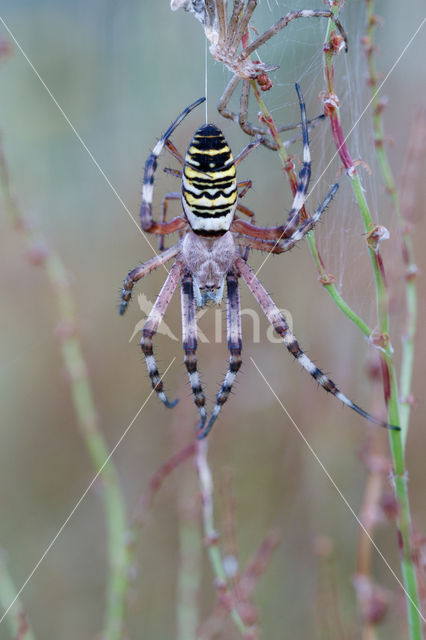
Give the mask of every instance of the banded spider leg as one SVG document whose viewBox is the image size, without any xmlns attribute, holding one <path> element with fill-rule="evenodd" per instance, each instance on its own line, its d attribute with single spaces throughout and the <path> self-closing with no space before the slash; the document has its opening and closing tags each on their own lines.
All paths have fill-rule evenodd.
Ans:
<svg viewBox="0 0 426 640">
<path fill-rule="evenodd" d="M 236 376 L 241 366 L 242 336 L 240 302 L 238 284 L 238 277 L 235 271 L 231 271 L 226 275 L 227 291 L 227 333 L 228 347 L 230 354 L 228 371 L 217 395 L 215 404 L 208 423 L 204 430 L 200 431 L 199 435 L 199 439 L 205 438 L 212 428 L 214 423 L 220 412 L 223 405 L 229 397 Z M 244 259 L 240 258 L 244 263 Z"/>
<path fill-rule="evenodd" d="M 197 366 L 196 352 L 197 346 L 197 335 L 196 308 L 194 296 L 193 278 L 190 272 L 186 271 L 182 277 L 181 290 L 182 324 L 182 331 L 184 354 L 184 362 L 187 369 L 195 404 L 199 410 L 200 416 L 200 422 L 197 429 L 203 429 L 207 416 L 205 405 L 205 396 L 203 392 Z"/>
<path fill-rule="evenodd" d="M 242 341 L 240 305 L 237 271 L 233 270 L 226 275 L 227 289 L 227 326 L 228 348 L 230 352 L 229 368 L 216 399 L 216 402 L 208 423 L 204 430 L 199 434 L 199 439 L 206 437 L 212 428 L 224 404 L 230 395 L 233 383 L 241 365 L 241 359 Z M 247 237 L 237 237 L 235 241 L 237 245 L 260 250 L 266 250 L 273 253 L 279 253 L 290 250 L 312 229 L 325 210 L 338 189 L 338 185 L 335 183 L 312 217 L 304 221 L 299 227 L 295 229 L 290 237 L 281 242 L 276 242 L 272 245 L 266 241 L 257 240 Z M 241 254 L 235 261 L 236 267 L 244 277 L 240 267 L 241 264 L 246 265 L 247 269 L 252 273 L 246 264 L 246 260 Z M 301 364 L 306 361 L 302 359 Z"/>
<path fill-rule="evenodd" d="M 179 281 L 183 267 L 182 262 L 178 259 L 173 265 L 151 311 L 143 328 L 141 343 L 141 348 L 145 358 L 150 379 L 153 388 L 164 405 L 169 408 L 173 408 L 177 403 L 179 399 L 170 402 L 163 390 L 163 383 L 161 379 L 153 352 L 152 340 L 165 313 Z"/>
<path fill-rule="evenodd" d="M 305 105 L 299 85 L 296 83 L 295 87 L 298 95 L 301 117 L 303 149 L 303 163 L 299 172 L 297 188 L 294 197 L 291 209 L 287 217 L 286 225 L 273 228 L 258 228 L 242 220 L 234 220 L 231 227 L 231 231 L 236 231 L 249 236 L 266 240 L 274 239 L 279 240 L 290 236 L 298 226 L 301 211 L 305 203 L 309 186 L 311 174 L 311 159 L 309 145 L 309 138 Z"/>
<path fill-rule="evenodd" d="M 206 100 L 202 97 L 187 107 L 170 126 L 157 143 L 148 158 L 145 164 L 145 168 L 142 193 L 142 200 L 140 212 L 141 227 L 144 231 L 152 233 L 164 235 L 181 230 L 187 226 L 187 221 L 183 216 L 179 216 L 168 222 L 157 222 L 153 220 L 152 211 L 152 207 L 155 173 L 158 162 L 158 158 L 164 147 L 166 142 L 173 132 L 187 115 L 196 107 Z"/>
<path fill-rule="evenodd" d="M 308 232 L 312 230 L 316 223 L 319 221 L 338 189 L 339 185 L 336 183 L 331 188 L 324 199 L 314 213 L 294 230 L 291 236 L 282 240 L 278 239 L 274 242 L 267 240 L 258 239 L 251 236 L 240 236 L 236 239 L 236 243 L 243 246 L 279 254 L 291 250 Z"/>
<path fill-rule="evenodd" d="M 339 390 L 333 381 L 324 374 L 301 349 L 296 338 L 290 330 L 286 320 L 268 294 L 261 283 L 247 264 L 239 256 L 234 263 L 238 269 L 240 274 L 276 332 L 282 337 L 285 346 L 290 353 L 301 365 L 325 390 L 333 395 L 344 404 L 368 420 L 382 427 L 399 431 L 399 427 L 394 426 L 373 416 L 354 403 Z"/>
</svg>

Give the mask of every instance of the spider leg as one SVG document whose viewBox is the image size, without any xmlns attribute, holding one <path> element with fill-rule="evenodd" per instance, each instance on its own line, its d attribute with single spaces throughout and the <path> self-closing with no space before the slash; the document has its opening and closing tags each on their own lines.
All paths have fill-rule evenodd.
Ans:
<svg viewBox="0 0 426 640">
<path fill-rule="evenodd" d="M 308 129 L 309 131 L 315 128 L 319 121 L 325 120 L 326 118 L 325 114 L 322 113 L 307 121 Z M 278 133 L 289 131 L 300 128 L 303 128 L 303 122 L 299 122 L 288 125 L 285 125 L 277 128 Z M 297 140 L 303 135 L 303 131 L 293 138 L 286 141 L 282 143 L 287 146 L 293 143 Z"/>
<path fill-rule="evenodd" d="M 278 242 L 256 239 L 245 236 L 239 236 L 235 238 L 235 243 L 240 247 L 246 247 L 246 249 L 253 249 L 261 251 L 265 251 L 269 253 L 277 254 L 281 254 L 284 250 L 281 244 Z M 240 251 L 240 254 L 244 260 L 247 260 L 247 253 L 242 254 Z"/>
<path fill-rule="evenodd" d="M 311 175 L 311 160 L 309 146 L 309 139 L 305 106 L 300 88 L 297 83 L 295 86 L 298 94 L 301 115 L 303 138 L 303 163 L 299 172 L 298 183 L 292 206 L 285 227 L 281 226 L 273 228 L 260 228 L 243 221 L 237 220 L 232 223 L 232 230 L 254 237 L 262 239 L 280 239 L 291 235 L 297 227 L 299 222 L 299 214 L 304 205 Z"/>
<path fill-rule="evenodd" d="M 282 241 L 278 239 L 274 242 L 270 240 L 256 239 L 250 236 L 238 235 L 235 240 L 237 245 L 276 254 L 280 254 L 293 248 L 297 242 L 301 240 L 314 226 L 318 221 L 337 191 L 339 185 L 335 183 L 327 195 L 312 216 L 303 222 L 298 228 L 294 230 L 291 236 Z M 243 255 L 240 250 L 240 254 L 246 260 L 246 253 Z M 239 221 L 244 225 L 244 221 Z M 255 227 L 257 229 L 263 229 Z"/>
<path fill-rule="evenodd" d="M 235 31 L 237 27 L 239 16 L 244 5 L 244 0 L 234 0 L 234 4 L 232 13 L 228 25 L 227 30 L 227 34 L 225 42 L 225 48 L 228 50 L 234 37 Z"/>
<path fill-rule="evenodd" d="M 169 401 L 163 390 L 163 385 L 153 353 L 152 339 L 158 328 L 178 283 L 182 269 L 182 264 L 178 259 L 173 265 L 150 313 L 144 326 L 141 342 L 141 348 L 145 357 L 148 371 L 152 386 L 160 399 L 166 407 L 171 408 L 177 404 L 178 400 Z"/>
<path fill-rule="evenodd" d="M 300 212 L 305 203 L 311 175 L 311 159 L 309 145 L 309 137 L 306 113 L 306 108 L 300 87 L 296 82 L 295 87 L 298 95 L 301 117 L 303 152 L 303 163 L 299 173 L 297 187 L 293 202 L 292 207 L 288 215 L 286 226 L 284 233 L 284 237 L 290 236 L 298 225 Z"/>
<path fill-rule="evenodd" d="M 253 220 L 254 222 L 255 216 L 254 212 L 249 209 L 243 205 L 242 206 L 239 202 L 237 205 L 237 210 L 243 213 Z"/>
<path fill-rule="evenodd" d="M 167 167 L 163 169 L 164 172 L 175 177 L 179 179 L 182 179 L 182 172 L 178 170 Z"/>
<path fill-rule="evenodd" d="M 247 4 L 245 8 L 242 16 L 236 28 L 229 45 L 228 50 L 228 55 L 232 58 L 235 54 L 240 43 L 248 27 L 248 24 L 253 13 L 257 5 L 257 0 L 248 0 Z"/>
<path fill-rule="evenodd" d="M 226 41 L 227 31 L 227 27 L 225 15 L 225 5 L 223 1 L 219 0 L 220 1 L 215 3 L 219 30 L 219 40 L 222 44 Z"/>
<path fill-rule="evenodd" d="M 172 193 L 167 193 L 164 197 L 162 203 L 162 208 L 161 225 L 165 225 L 166 221 L 167 211 L 169 201 L 174 200 L 174 201 L 178 200 L 181 201 L 181 193 L 174 192 Z M 158 251 L 160 252 L 164 251 L 164 235 L 160 235 L 158 243 Z M 180 237 L 182 237 L 181 234 L 180 232 Z"/>
<path fill-rule="evenodd" d="M 250 218 L 253 224 L 255 224 L 255 216 L 254 212 L 237 202 L 237 210 L 244 214 Z M 246 261 L 248 258 L 249 252 L 249 248 L 247 245 L 243 252 L 241 244 L 238 249 L 240 254 Z M 247 184 L 239 195 L 239 198 L 243 197 L 247 191 L 252 185 L 252 181 L 247 181 Z M 240 183 L 236 186 L 241 186 L 245 183 Z M 238 241 L 237 239 L 237 244 L 239 244 Z"/>
<path fill-rule="evenodd" d="M 297 242 L 298 242 L 310 231 L 318 221 L 339 188 L 339 184 L 335 183 L 312 216 L 304 221 L 300 226 L 294 230 L 291 236 L 287 238 L 281 243 L 282 251 L 287 251 L 293 248 Z"/>
<path fill-rule="evenodd" d="M 239 291 L 238 286 L 238 277 L 234 270 L 226 275 L 227 287 L 227 327 L 228 347 L 230 354 L 229 367 L 219 392 L 216 398 L 216 402 L 208 423 L 204 430 L 200 432 L 198 438 L 202 439 L 206 437 L 210 431 L 230 393 L 237 373 L 241 366 L 242 335 L 241 328 L 241 321 Z"/>
<path fill-rule="evenodd" d="M 238 57 L 238 62 L 241 62 L 248 58 L 254 51 L 264 44 L 276 34 L 287 26 L 292 21 L 299 18 L 331 18 L 334 22 L 337 28 L 344 39 L 345 43 L 345 48 L 347 51 L 347 36 L 339 19 L 329 10 L 301 10 L 299 11 L 291 11 L 281 18 L 273 25 L 244 48 Z"/>
<path fill-rule="evenodd" d="M 129 272 L 123 283 L 123 288 L 121 294 L 121 299 L 119 311 L 120 315 L 124 314 L 130 301 L 133 287 L 136 282 L 160 266 L 163 265 L 178 254 L 181 248 L 180 244 L 176 244 L 162 253 L 145 262 Z"/>
<path fill-rule="evenodd" d="M 281 253 L 289 250 L 309 232 L 319 220 L 337 191 L 339 185 L 336 183 L 330 190 L 322 202 L 312 216 L 304 221 L 300 226 L 293 231 L 291 236 L 282 240 L 286 227 L 257 227 L 238 218 L 233 221 L 231 227 L 231 231 L 241 234 L 247 238 L 240 243 L 245 246 L 250 246 L 250 239 L 256 239 L 260 241 L 264 241 L 265 247 L 260 242 L 258 246 L 253 245 L 253 248 L 259 248 L 262 250 L 268 246 L 274 246 L 278 249 L 272 253 Z M 240 237 L 236 237 L 236 242 L 239 244 Z M 268 244 L 275 239 L 275 243 Z"/>
<path fill-rule="evenodd" d="M 248 121 L 248 112 L 250 89 L 250 79 L 243 80 L 240 101 L 240 110 L 238 116 L 238 123 L 245 133 L 252 136 L 256 135 L 262 137 L 258 140 L 258 144 L 262 144 L 272 150 L 277 150 L 278 146 L 268 134 L 267 130 L 254 125 Z M 290 139 L 283 142 L 283 146 L 289 146 L 303 136 L 303 131 L 304 123 L 303 122 L 284 125 L 278 128 L 276 132 L 280 133 L 293 130 L 297 128 L 302 128 L 302 132 Z M 305 119 L 308 130 L 314 128 L 319 120 L 325 119 L 325 114 L 321 114 L 310 120 Z"/>
<path fill-rule="evenodd" d="M 285 226 L 271 227 L 259 227 L 238 218 L 234 218 L 230 227 L 231 232 L 242 234 L 254 238 L 265 240 L 274 240 L 278 241 L 282 239 L 285 228 Z"/>
<path fill-rule="evenodd" d="M 252 180 L 244 180 L 246 181 L 241 181 L 237 183 L 237 187 L 238 189 L 242 189 L 238 194 L 238 198 L 243 198 L 252 186 L 253 185 Z M 251 215 L 255 215 L 252 213 L 251 211 Z"/>
<path fill-rule="evenodd" d="M 165 133 L 156 144 L 152 152 L 146 161 L 145 168 L 142 192 L 142 202 L 140 212 L 141 226 L 144 231 L 163 234 L 170 233 L 186 226 L 186 222 L 183 217 L 177 218 L 164 225 L 155 222 L 152 217 L 152 206 L 154 182 L 154 178 L 159 156 L 164 147 L 166 142 L 176 128 L 189 113 L 197 106 L 206 100 L 203 97 L 187 107 L 170 126 Z"/>
<path fill-rule="evenodd" d="M 248 121 L 248 111 L 250 84 L 248 79 L 242 86 L 240 101 L 240 110 L 238 114 L 228 109 L 227 106 L 241 78 L 236 73 L 229 82 L 217 105 L 218 112 L 224 117 L 232 120 L 241 126 L 246 133 L 251 136 L 258 136 L 255 140 L 246 147 L 247 151 L 243 150 L 234 161 L 236 165 L 243 160 L 249 151 L 251 151 L 250 145 L 254 145 L 253 148 L 261 144 L 272 150 L 277 150 L 276 144 L 268 135 L 268 130 L 256 126 Z M 307 121 L 308 129 L 313 129 L 319 121 L 325 119 L 325 114 L 319 114 L 319 115 Z M 276 130 L 280 133 L 302 127 L 302 123 L 294 123 L 289 125 L 283 125 Z M 292 138 L 283 142 L 283 146 L 289 146 L 298 140 L 303 134 L 298 134 Z"/>
<path fill-rule="evenodd" d="M 177 161 L 183 166 L 185 161 L 183 157 L 172 142 L 168 138 L 165 142 L 165 146 L 166 148 Z"/>
<path fill-rule="evenodd" d="M 284 344 L 288 350 L 298 361 L 302 366 L 325 390 L 333 395 L 350 408 L 368 420 L 382 427 L 399 430 L 399 427 L 390 425 L 386 422 L 376 418 L 354 403 L 348 398 L 336 387 L 335 383 L 320 370 L 301 349 L 296 338 L 290 330 L 283 316 L 261 283 L 250 268 L 242 258 L 236 257 L 235 264 L 242 277 L 277 333 L 283 338 Z"/>
<path fill-rule="evenodd" d="M 266 129 L 261 128 L 248 121 L 248 112 L 250 89 L 250 78 L 243 78 L 242 83 L 240 102 L 240 108 L 238 116 L 238 123 L 242 130 L 250 136 L 261 136 L 263 144 L 272 150 L 277 150 L 278 148 L 274 141 L 271 140 Z"/>
<path fill-rule="evenodd" d="M 250 152 L 259 146 L 263 142 L 263 138 L 259 137 L 257 137 L 252 141 L 245 147 L 243 149 L 234 159 L 234 163 L 237 167 L 241 161 L 245 159 Z"/>
<path fill-rule="evenodd" d="M 183 346 L 185 355 L 184 360 L 188 373 L 195 404 L 199 408 L 200 418 L 198 429 L 203 429 L 207 416 L 205 406 L 205 397 L 202 388 L 197 367 L 196 351 L 197 347 L 197 335 L 196 312 L 193 284 L 193 279 L 191 273 L 187 272 L 182 276 L 181 291 L 182 319 Z"/>
<path fill-rule="evenodd" d="M 234 112 L 228 109 L 227 106 L 241 78 L 236 74 L 231 78 L 222 95 L 217 104 L 217 109 L 220 115 L 237 123 L 239 116 Z"/>
</svg>

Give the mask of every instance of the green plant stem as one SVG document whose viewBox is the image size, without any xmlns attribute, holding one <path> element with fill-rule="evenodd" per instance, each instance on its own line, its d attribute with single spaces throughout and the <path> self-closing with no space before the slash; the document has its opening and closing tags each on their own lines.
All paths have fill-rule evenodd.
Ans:
<svg viewBox="0 0 426 640">
<path fill-rule="evenodd" d="M 125 506 L 117 471 L 111 459 L 105 465 L 110 453 L 107 444 L 98 424 L 97 414 L 86 365 L 76 330 L 76 317 L 68 274 L 60 256 L 48 246 L 41 234 L 35 230 L 22 213 L 11 190 L 7 166 L 2 149 L 0 149 L 0 183 L 2 191 L 4 207 L 13 224 L 23 237 L 28 247 L 29 258 L 32 263 L 43 266 L 57 303 L 59 321 L 57 331 L 60 342 L 64 365 L 68 375 L 73 404 L 79 429 L 95 471 L 102 469 L 99 477 L 102 484 L 108 541 L 108 555 L 109 565 L 106 610 L 103 637 L 107 640 L 120 640 L 122 636 L 124 606 L 128 582 L 128 552 L 125 544 L 126 522 Z"/>
<path fill-rule="evenodd" d="M 8 609 L 13 601 L 14 603 L 7 616 L 7 621 L 9 628 L 11 637 L 15 639 L 24 640 L 35 640 L 34 634 L 30 626 L 23 607 L 22 603 L 19 598 L 16 598 L 17 590 L 8 571 L 4 557 L 0 550 L 0 604 L 4 611 Z"/>
<path fill-rule="evenodd" d="M 377 159 L 388 194 L 392 202 L 400 229 L 402 246 L 402 255 L 405 271 L 406 326 L 402 341 L 402 350 L 400 380 L 400 415 L 403 443 L 405 447 L 409 424 L 411 408 L 411 395 L 414 354 L 414 343 L 417 321 L 417 294 L 415 277 L 417 270 L 415 263 L 413 245 L 408 225 L 404 219 L 401 211 L 398 193 L 392 171 L 385 148 L 385 142 L 383 116 L 384 103 L 380 99 L 378 93 L 378 80 L 375 65 L 374 48 L 374 35 L 378 22 L 378 18 L 374 13 L 374 0 L 366 0 L 367 12 L 367 32 L 363 42 L 367 57 L 369 73 L 368 83 L 371 89 L 372 95 L 374 139 Z"/>
<path fill-rule="evenodd" d="M 318 250 L 314 233 L 312 230 L 305 236 L 309 245 L 312 257 L 319 274 L 319 280 L 331 298 L 337 306 L 361 331 L 369 339 L 372 332 L 368 326 L 345 301 L 339 292 L 333 281 L 333 276 L 328 274 Z M 287 174 L 292 191 L 294 196 L 297 189 L 297 177 L 294 170 L 294 166 L 279 135 L 274 121 L 254 80 L 251 84 L 254 94 L 262 112 L 263 117 L 271 133 L 271 135 L 278 147 L 278 152 L 284 169 Z"/>
<path fill-rule="evenodd" d="M 392 359 L 392 350 L 389 338 L 389 320 L 387 290 L 383 265 L 379 249 L 379 242 L 373 242 L 375 229 L 360 180 L 345 141 L 341 125 L 338 103 L 335 90 L 333 60 L 336 50 L 333 40 L 333 21 L 329 20 L 324 47 L 324 72 L 327 88 L 327 100 L 330 107 L 328 113 L 337 149 L 351 182 L 352 187 L 362 218 L 368 239 L 368 248 L 374 276 L 376 291 L 376 301 L 381 350 L 385 397 L 388 408 L 388 420 L 390 424 L 400 425 L 399 398 L 398 389 Z M 411 640 L 421 640 L 422 634 L 420 604 L 411 546 L 411 520 L 408 497 L 406 473 L 404 463 L 404 440 L 401 432 L 389 430 L 390 445 L 394 468 L 393 480 L 396 499 L 398 503 L 398 513 L 397 522 L 401 567 L 406 594 L 410 635 Z M 340 4 L 334 1 L 332 8 L 336 15 Z"/>
</svg>

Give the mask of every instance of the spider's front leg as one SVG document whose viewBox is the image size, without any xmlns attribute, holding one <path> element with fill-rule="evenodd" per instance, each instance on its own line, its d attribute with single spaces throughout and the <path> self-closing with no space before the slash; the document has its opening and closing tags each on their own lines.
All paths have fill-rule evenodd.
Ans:
<svg viewBox="0 0 426 640">
<path fill-rule="evenodd" d="M 298 182 L 291 209 L 288 216 L 286 225 L 269 228 L 259 228 L 243 221 L 237 220 L 232 223 L 231 230 L 256 238 L 267 240 L 280 240 L 291 235 L 298 226 L 299 222 L 299 215 L 305 203 L 311 175 L 311 159 L 309 145 L 309 139 L 305 105 L 299 85 L 295 85 L 298 96 L 301 115 L 303 147 L 303 163 L 299 173 Z"/>
<path fill-rule="evenodd" d="M 215 405 L 206 428 L 200 432 L 198 438 L 202 439 L 207 436 L 219 414 L 223 405 L 229 397 L 235 377 L 241 366 L 242 337 L 241 324 L 240 302 L 238 284 L 238 277 L 234 270 L 226 275 L 227 289 L 227 330 L 228 348 L 230 353 L 229 366 L 228 371 L 217 395 Z"/>
<path fill-rule="evenodd" d="M 205 397 L 202 388 L 197 367 L 196 351 L 197 347 L 197 335 L 196 312 L 193 284 L 193 278 L 190 272 L 185 272 L 182 278 L 181 289 L 182 321 L 182 330 L 184 354 L 184 362 L 187 369 L 195 404 L 199 410 L 200 414 L 200 422 L 197 429 L 203 429 L 207 416 L 205 406 Z"/>
<path fill-rule="evenodd" d="M 180 250 L 180 244 L 177 244 L 156 256 L 129 272 L 123 283 L 123 288 L 121 294 L 121 300 L 119 310 L 120 315 L 124 314 L 130 301 L 133 287 L 135 283 L 143 277 L 167 262 L 178 254 Z"/>
<path fill-rule="evenodd" d="M 261 283 L 243 259 L 237 256 L 235 263 L 242 277 L 277 333 L 282 337 L 285 346 L 291 354 L 301 365 L 325 390 L 333 395 L 347 406 L 368 420 L 382 427 L 388 428 L 396 430 L 401 430 L 396 426 L 390 425 L 386 422 L 373 416 L 354 403 L 339 390 L 333 381 L 324 374 L 301 349 L 297 340 L 290 330 L 285 319 Z"/>
<path fill-rule="evenodd" d="M 152 339 L 157 330 L 164 315 L 178 283 L 183 268 L 182 262 L 178 259 L 173 265 L 150 313 L 144 326 L 141 343 L 141 347 L 146 360 L 147 367 L 152 386 L 160 399 L 166 407 L 172 408 L 177 404 L 178 399 L 170 402 L 163 390 L 163 385 L 153 353 Z"/>
<path fill-rule="evenodd" d="M 232 232 L 238 231 L 247 237 L 237 237 L 236 242 L 241 245 L 261 250 L 266 250 L 273 253 L 281 253 L 292 249 L 296 243 L 303 239 L 306 234 L 311 231 L 322 215 L 331 201 L 338 189 L 339 185 L 335 183 L 312 216 L 306 220 L 297 228 L 293 232 L 291 236 L 282 240 L 286 227 L 267 228 L 254 226 L 242 220 L 234 220 L 231 227 Z M 276 238 L 275 243 L 271 242 L 272 238 Z"/>
<path fill-rule="evenodd" d="M 152 152 L 146 161 L 145 168 L 142 192 L 142 202 L 140 212 L 141 227 L 145 231 L 152 233 L 163 235 L 168 234 L 182 229 L 187 226 L 187 222 L 183 216 L 177 217 L 166 223 L 157 222 L 153 220 L 152 213 L 152 207 L 155 173 L 158 162 L 158 158 L 168 140 L 176 128 L 189 113 L 197 106 L 206 100 L 203 97 L 187 107 L 172 124 L 156 144 Z"/>
</svg>

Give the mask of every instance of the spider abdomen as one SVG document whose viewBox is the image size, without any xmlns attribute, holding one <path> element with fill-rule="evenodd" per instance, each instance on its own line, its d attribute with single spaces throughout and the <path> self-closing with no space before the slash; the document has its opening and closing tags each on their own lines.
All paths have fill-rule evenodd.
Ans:
<svg viewBox="0 0 426 640">
<path fill-rule="evenodd" d="M 237 190 L 236 169 L 231 151 L 222 133 L 215 125 L 205 124 L 196 131 L 185 156 L 185 164 L 182 176 L 182 204 L 189 223 L 194 232 L 202 235 L 211 236 L 221 235 L 228 231 L 234 215 L 238 197 Z"/>
</svg>

